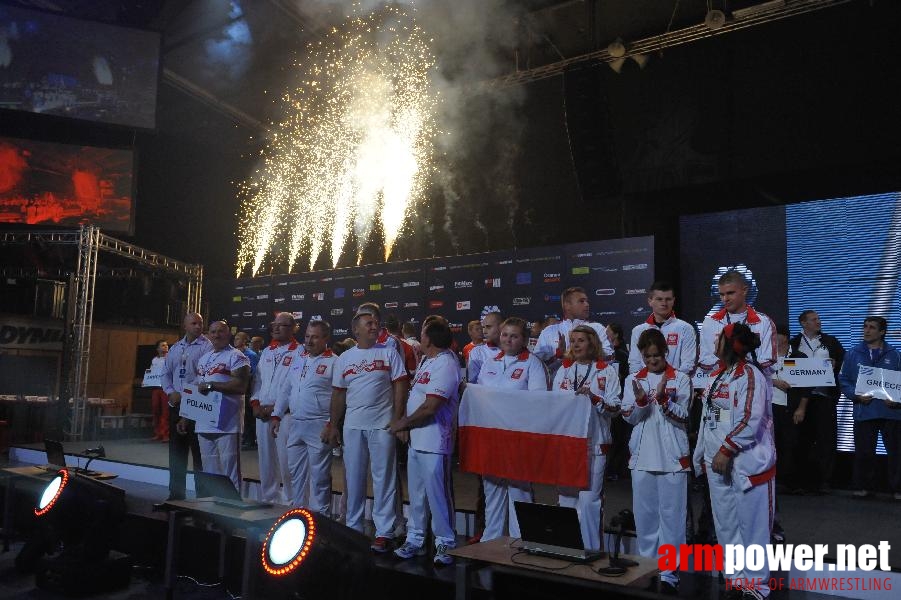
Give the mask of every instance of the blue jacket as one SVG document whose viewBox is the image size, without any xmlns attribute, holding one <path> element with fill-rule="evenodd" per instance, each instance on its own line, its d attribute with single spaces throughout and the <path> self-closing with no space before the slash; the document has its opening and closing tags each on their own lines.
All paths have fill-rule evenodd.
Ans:
<svg viewBox="0 0 901 600">
<path fill-rule="evenodd" d="M 865 342 L 861 342 L 846 354 L 840 373 L 839 378 L 841 389 L 845 396 L 853 401 L 860 365 L 872 366 L 888 370 L 901 371 L 901 353 L 888 343 L 884 343 L 881 354 L 877 356 L 875 361 L 871 359 L 870 350 Z M 901 409 L 889 409 L 883 400 L 874 399 L 868 405 L 853 403 L 853 416 L 855 421 L 878 419 L 890 419 L 901 420 Z"/>
</svg>

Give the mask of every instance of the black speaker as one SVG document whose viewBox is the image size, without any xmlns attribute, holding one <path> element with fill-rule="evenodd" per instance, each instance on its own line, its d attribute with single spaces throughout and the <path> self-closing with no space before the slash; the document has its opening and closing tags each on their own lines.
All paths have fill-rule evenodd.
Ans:
<svg viewBox="0 0 901 600">
<path fill-rule="evenodd" d="M 608 98 L 605 89 L 602 69 L 609 69 L 604 63 L 587 66 L 571 68 L 564 73 L 564 98 L 566 122 L 571 153 L 583 201 L 587 203 L 596 203 L 608 198 L 619 196 L 622 191 L 622 176 L 618 158 L 615 150 Z"/>
</svg>

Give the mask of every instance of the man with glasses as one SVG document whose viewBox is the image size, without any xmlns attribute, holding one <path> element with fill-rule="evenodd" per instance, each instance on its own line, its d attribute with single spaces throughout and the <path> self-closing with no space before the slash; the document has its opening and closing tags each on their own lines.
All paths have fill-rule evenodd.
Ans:
<svg viewBox="0 0 901 600">
<path fill-rule="evenodd" d="M 285 504 L 296 495 L 291 489 L 291 478 L 288 466 L 287 443 L 293 424 L 293 416 L 289 414 L 283 415 L 280 425 L 280 434 L 276 437 L 271 430 L 271 417 L 286 377 L 292 368 L 301 362 L 303 348 L 294 337 L 297 327 L 290 312 L 280 312 L 272 323 L 272 343 L 262 351 L 253 382 L 250 404 L 255 419 L 262 501 Z M 284 490 L 280 490 L 280 484 L 284 485 Z"/>
</svg>

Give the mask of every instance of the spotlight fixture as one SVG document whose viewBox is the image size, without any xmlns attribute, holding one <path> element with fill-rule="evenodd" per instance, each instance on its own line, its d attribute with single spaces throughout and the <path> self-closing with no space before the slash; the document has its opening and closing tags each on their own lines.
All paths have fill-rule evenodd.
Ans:
<svg viewBox="0 0 901 600">
<path fill-rule="evenodd" d="M 723 11 L 713 9 L 706 14 L 704 21 L 704 25 L 711 30 L 716 30 L 721 28 L 726 22 L 726 17 Z"/>
<path fill-rule="evenodd" d="M 651 57 L 647 54 L 640 53 L 638 54 L 633 54 L 630 58 L 638 65 L 640 69 L 643 69 Z"/>
<path fill-rule="evenodd" d="M 68 483 L 70 476 L 66 469 L 60 469 L 44 490 L 38 502 L 38 504 L 34 509 L 34 514 L 39 517 L 44 515 L 54 507 Z"/>
<path fill-rule="evenodd" d="M 625 56 L 626 52 L 626 48 L 623 42 L 620 38 L 618 38 L 610 43 L 607 48 L 608 53 L 611 57 L 616 58 L 621 58 Z"/>
<path fill-rule="evenodd" d="M 335 521 L 304 508 L 294 508 L 281 515 L 266 535 L 261 551 L 261 564 L 270 584 L 277 587 L 287 586 L 293 589 L 303 589 L 308 597 L 360 598 L 370 591 L 375 571 L 368 540 L 364 535 Z"/>
</svg>

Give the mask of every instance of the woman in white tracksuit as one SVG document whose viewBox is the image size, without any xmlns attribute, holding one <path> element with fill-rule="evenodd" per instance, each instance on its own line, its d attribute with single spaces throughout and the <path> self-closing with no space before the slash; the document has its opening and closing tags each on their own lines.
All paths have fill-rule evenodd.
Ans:
<svg viewBox="0 0 901 600">
<path fill-rule="evenodd" d="M 771 404 L 772 386 L 763 373 L 754 363 L 754 351 L 760 344 L 759 337 L 744 323 L 732 323 L 725 326 L 715 346 L 721 366 L 710 375 L 711 382 L 704 393 L 703 418 L 694 455 L 695 468 L 706 472 L 718 544 L 748 547 L 752 545 L 766 546 L 770 540 L 775 498 L 775 467 L 776 455 L 773 434 Z M 754 582 L 750 588 L 742 590 L 743 598 L 758 599 L 769 596 L 769 569 L 765 563 L 761 570 L 742 569 L 731 576 L 743 582 Z"/>
<path fill-rule="evenodd" d="M 589 489 L 565 488 L 558 489 L 558 502 L 560 506 L 575 507 L 578 512 L 584 547 L 588 550 L 601 550 L 602 498 L 606 457 L 612 443 L 611 418 L 619 412 L 620 388 L 618 370 L 601 359 L 602 347 L 596 331 L 587 325 L 578 325 L 570 333 L 570 345 L 561 367 L 556 374 L 551 389 L 587 395 L 593 406 L 588 427 L 589 479 Z"/>
<path fill-rule="evenodd" d="M 482 365 L 476 383 L 483 385 L 511 389 L 548 391 L 547 371 L 542 361 L 527 350 L 528 332 L 526 321 L 515 317 L 506 319 L 501 326 L 500 351 Z M 503 536 L 509 518 L 509 537 L 520 538 L 520 531 L 514 508 L 514 501 L 533 502 L 532 484 L 524 481 L 514 481 L 487 475 L 483 478 L 486 501 L 486 525 L 480 541 L 484 542 Z"/>
<path fill-rule="evenodd" d="M 692 390 L 690 378 L 666 362 L 668 346 L 663 333 L 657 329 L 647 329 L 638 336 L 636 351 L 642 356 L 645 367 L 626 378 L 622 407 L 623 418 L 633 426 L 629 447 L 633 505 L 639 554 L 648 557 L 658 557 L 659 546 L 670 543 L 677 548 L 686 542 L 687 489 L 690 461 L 687 431 L 687 420 Z M 678 584 L 678 573 L 667 570 L 660 573 L 662 592 L 674 593 Z"/>
</svg>

